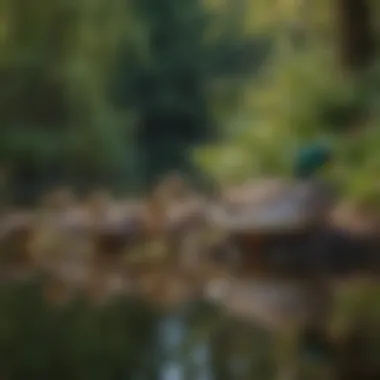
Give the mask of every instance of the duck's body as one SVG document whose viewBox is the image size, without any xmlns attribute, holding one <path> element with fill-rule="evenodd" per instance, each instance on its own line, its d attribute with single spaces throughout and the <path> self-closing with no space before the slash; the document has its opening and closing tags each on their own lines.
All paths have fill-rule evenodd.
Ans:
<svg viewBox="0 0 380 380">
<path fill-rule="evenodd" d="M 322 183 L 315 181 L 295 181 L 283 179 L 267 179 L 250 182 L 239 187 L 231 189 L 224 195 L 221 204 L 210 211 L 210 219 L 220 227 L 233 232 L 250 232 L 260 234 L 267 234 L 305 229 L 318 223 L 325 215 L 331 202 L 328 188 Z"/>
<path fill-rule="evenodd" d="M 274 178 L 252 181 L 227 191 L 218 205 L 210 208 L 209 219 L 213 225 L 225 232 L 229 239 L 240 252 L 241 260 L 241 269 L 249 276 L 280 274 L 293 275 L 308 275 L 309 270 L 316 270 L 315 255 L 308 249 L 312 246 L 315 250 L 321 227 L 325 224 L 333 202 L 332 191 L 325 183 L 318 178 L 317 171 L 329 160 L 329 153 L 324 150 L 313 147 L 308 153 L 302 152 L 295 165 L 294 172 L 296 178 Z"/>
</svg>

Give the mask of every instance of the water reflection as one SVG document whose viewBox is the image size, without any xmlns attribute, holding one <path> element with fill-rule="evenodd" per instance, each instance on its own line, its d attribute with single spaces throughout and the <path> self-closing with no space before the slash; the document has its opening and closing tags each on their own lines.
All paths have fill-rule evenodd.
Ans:
<svg viewBox="0 0 380 380">
<path fill-rule="evenodd" d="M 192 310 L 186 309 L 171 315 L 168 315 L 163 318 L 159 326 L 159 339 L 162 357 L 162 369 L 160 375 L 160 380 L 181 380 L 186 379 L 209 380 L 213 380 L 212 371 L 210 360 L 210 349 L 207 341 L 198 342 L 192 347 L 189 355 L 183 355 L 183 347 L 189 332 L 189 316 Z"/>
<path fill-rule="evenodd" d="M 180 359 L 177 354 L 179 353 L 180 346 L 184 339 L 186 331 L 185 323 L 181 315 L 173 315 L 164 317 L 159 326 L 159 339 L 161 350 L 163 356 L 162 365 L 162 371 L 160 376 L 160 380 L 182 380 L 184 377 L 184 369 Z"/>
</svg>

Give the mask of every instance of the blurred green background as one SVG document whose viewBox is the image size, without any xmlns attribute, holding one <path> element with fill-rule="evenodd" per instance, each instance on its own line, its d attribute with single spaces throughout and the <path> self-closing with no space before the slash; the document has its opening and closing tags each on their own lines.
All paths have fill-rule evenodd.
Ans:
<svg viewBox="0 0 380 380">
<path fill-rule="evenodd" d="M 368 181 L 377 170 L 378 111 L 377 102 L 380 82 L 377 54 L 380 6 L 376 0 L 365 0 L 362 6 L 348 0 L 232 0 L 139 0 L 109 0 L 43 1 L 1 0 L 0 27 L 0 153 L 2 164 L 12 183 L 12 197 L 19 202 L 30 202 L 43 190 L 54 184 L 73 183 L 80 189 L 105 183 L 117 190 L 139 191 L 147 188 L 160 174 L 178 168 L 195 180 L 202 180 L 205 173 L 227 182 L 262 173 L 287 173 L 293 149 L 311 138 L 325 138 L 340 147 L 339 173 L 347 191 L 361 197 L 371 196 Z M 373 127 L 361 145 L 355 138 L 355 147 L 342 131 L 369 126 Z M 220 159 L 228 156 L 228 166 Z"/>
<path fill-rule="evenodd" d="M 353 201 L 377 203 L 379 199 L 380 139 L 380 62 L 378 55 L 380 24 L 380 2 L 376 0 L 119 0 L 0 0 L 0 152 L 4 197 L 19 204 L 28 204 L 53 185 L 69 183 L 82 190 L 105 184 L 117 192 L 143 192 L 162 174 L 173 169 L 181 170 L 197 183 L 211 175 L 225 185 L 256 175 L 289 173 L 294 150 L 310 141 L 325 140 L 333 145 L 337 157 L 332 175 L 342 188 L 344 196 Z M 39 290 L 21 284 L 2 288 L 0 296 L 0 377 L 6 379 L 114 379 L 158 379 L 161 359 L 155 332 L 160 330 L 161 317 L 136 301 L 125 300 L 101 311 L 93 309 L 80 300 L 60 313 L 49 309 L 38 296 Z M 271 367 L 263 353 L 264 341 L 260 334 L 249 340 L 244 327 L 230 324 L 228 329 L 208 343 L 214 348 L 210 360 L 216 380 L 241 379 L 229 372 L 226 359 L 242 351 L 250 359 L 251 373 L 260 373 L 260 379 L 269 378 Z M 209 314 L 195 315 L 191 324 L 207 331 Z M 204 379 L 189 370 L 188 379 Z M 237 345 L 225 344 L 233 336 Z"/>
</svg>

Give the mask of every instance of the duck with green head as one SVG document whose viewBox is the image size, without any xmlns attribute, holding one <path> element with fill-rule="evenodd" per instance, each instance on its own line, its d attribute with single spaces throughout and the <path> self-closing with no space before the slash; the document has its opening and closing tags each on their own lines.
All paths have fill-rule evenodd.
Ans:
<svg viewBox="0 0 380 380">
<path fill-rule="evenodd" d="M 322 211 L 326 210 L 331 202 L 331 190 L 323 177 L 325 170 L 331 162 L 332 155 L 329 148 L 321 144 L 315 144 L 299 151 L 296 156 L 294 161 L 292 178 L 271 178 L 255 179 L 233 188 L 228 189 L 222 197 L 222 202 L 216 207 L 216 211 L 211 217 L 215 223 L 231 233 L 240 232 L 255 234 L 273 234 L 290 230 L 307 228 L 311 223 L 315 223 L 322 215 Z"/>
</svg>

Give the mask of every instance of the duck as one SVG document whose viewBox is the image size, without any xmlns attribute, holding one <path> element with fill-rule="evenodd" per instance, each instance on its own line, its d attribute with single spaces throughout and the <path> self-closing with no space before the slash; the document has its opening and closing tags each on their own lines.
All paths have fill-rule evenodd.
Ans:
<svg viewBox="0 0 380 380">
<path fill-rule="evenodd" d="M 222 193 L 221 200 L 211 216 L 214 222 L 232 231 L 260 231 L 265 234 L 282 230 L 290 230 L 299 228 L 301 223 L 307 225 L 321 215 L 321 203 L 327 204 L 331 194 L 327 189 L 326 185 L 321 179 L 319 175 L 330 162 L 330 155 L 326 147 L 313 147 L 306 150 L 302 150 L 296 157 L 294 165 L 292 178 L 264 178 L 252 180 L 245 183 L 228 189 Z"/>
<path fill-rule="evenodd" d="M 208 220 L 215 228 L 223 231 L 226 238 L 239 250 L 242 257 L 242 267 L 252 275 L 256 276 L 261 273 L 267 274 L 276 270 L 292 270 L 291 266 L 298 266 L 298 272 L 306 274 L 305 267 L 308 257 L 304 260 L 305 245 L 310 244 L 310 239 L 322 226 L 326 225 L 327 220 L 335 201 L 335 193 L 333 187 L 322 178 L 322 174 L 332 162 L 332 153 L 330 147 L 320 144 L 315 144 L 297 152 L 293 163 L 292 178 L 265 178 L 252 180 L 222 192 L 221 200 L 208 208 Z M 299 255 L 297 263 L 287 260 L 294 256 Z M 293 253 L 291 257 L 289 250 Z"/>
</svg>

